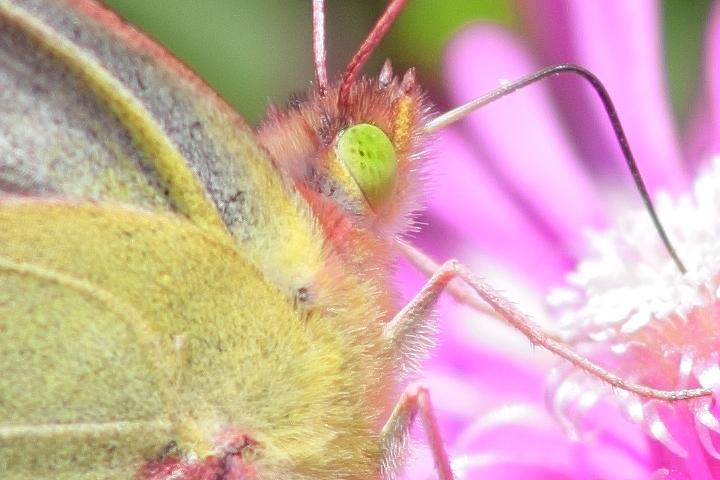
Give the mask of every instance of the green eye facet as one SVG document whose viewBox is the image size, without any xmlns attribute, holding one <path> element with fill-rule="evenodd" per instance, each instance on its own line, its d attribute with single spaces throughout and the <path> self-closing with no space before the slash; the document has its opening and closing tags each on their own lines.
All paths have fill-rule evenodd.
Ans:
<svg viewBox="0 0 720 480">
<path fill-rule="evenodd" d="M 395 189 L 397 173 L 397 161 L 394 146 L 388 136 L 379 128 L 370 124 L 357 124 L 345 130 L 340 136 L 337 143 L 337 154 L 373 209 L 379 209 L 392 195 Z"/>
</svg>

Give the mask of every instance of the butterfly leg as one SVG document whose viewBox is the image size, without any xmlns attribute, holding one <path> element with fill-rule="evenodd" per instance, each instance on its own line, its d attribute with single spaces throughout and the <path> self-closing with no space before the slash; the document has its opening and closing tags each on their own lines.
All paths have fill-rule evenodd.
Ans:
<svg viewBox="0 0 720 480">
<path fill-rule="evenodd" d="M 476 293 L 479 298 L 492 308 L 496 316 L 500 318 L 518 330 L 534 345 L 542 347 L 568 361 L 577 367 L 597 377 L 615 387 L 644 397 L 665 401 L 676 401 L 712 395 L 712 390 L 706 389 L 660 390 L 641 385 L 624 379 L 571 350 L 566 344 L 547 335 L 510 301 L 456 260 L 450 260 L 438 268 L 418 294 L 401 310 L 387 327 L 392 335 L 406 335 L 417 330 L 417 324 L 423 321 L 428 311 L 436 302 L 440 294 L 445 291 L 452 280 L 459 278 Z M 425 256 L 423 261 L 433 262 Z M 400 248 L 405 252 L 405 248 L 401 244 Z M 423 255 L 418 250 L 413 253 Z"/>
<path fill-rule="evenodd" d="M 453 297 L 458 302 L 468 306 L 479 312 L 502 320 L 491 306 L 486 303 L 464 284 L 457 282 L 450 282 L 445 291 Z M 441 267 L 435 261 L 421 250 L 413 246 L 402 241 L 397 241 L 397 245 L 404 258 L 416 269 L 423 274 L 429 279 Z"/>
<path fill-rule="evenodd" d="M 438 422 L 430 398 L 427 386 L 421 383 L 413 383 L 406 388 L 381 432 L 382 443 L 385 454 L 383 465 L 390 465 L 396 456 L 395 452 L 408 441 L 410 428 L 415 418 L 419 413 L 437 470 L 437 475 L 440 480 L 450 480 L 454 479 L 450 465 L 450 461 L 443 442 Z"/>
</svg>

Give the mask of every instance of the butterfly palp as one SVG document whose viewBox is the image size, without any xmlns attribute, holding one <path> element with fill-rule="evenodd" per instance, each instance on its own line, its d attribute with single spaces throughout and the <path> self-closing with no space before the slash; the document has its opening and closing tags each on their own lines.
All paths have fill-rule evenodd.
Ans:
<svg viewBox="0 0 720 480">
<path fill-rule="evenodd" d="M 385 203 L 394 193 L 397 180 L 397 160 L 394 145 L 386 134 L 379 128 L 371 124 L 363 123 L 352 126 L 341 133 L 338 139 L 336 148 L 337 156 L 355 181 L 372 208 L 377 210 L 382 207 Z"/>
</svg>

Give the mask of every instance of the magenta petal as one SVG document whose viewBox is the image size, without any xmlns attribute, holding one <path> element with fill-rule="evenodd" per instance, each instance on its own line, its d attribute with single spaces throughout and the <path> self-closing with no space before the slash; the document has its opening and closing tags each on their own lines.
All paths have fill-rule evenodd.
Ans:
<svg viewBox="0 0 720 480">
<path fill-rule="evenodd" d="M 666 405 L 661 407 L 660 413 L 665 424 L 674 438 L 687 452 L 686 456 L 681 457 L 673 453 L 657 441 L 650 441 L 654 465 L 670 468 L 686 474 L 688 478 L 695 480 L 714 480 L 720 478 L 720 461 L 712 457 L 702 444 L 695 429 L 695 419 L 688 409 L 681 407 L 674 408 Z"/>
<path fill-rule="evenodd" d="M 641 430 L 624 418 L 614 405 L 601 402 L 590 409 L 583 420 L 583 428 L 592 433 L 587 434 L 590 438 L 582 454 L 583 462 L 595 474 L 593 478 L 616 478 L 620 479 L 631 478 L 641 479 L 647 477 L 651 470 L 650 454 L 647 442 L 647 438 Z"/>
<path fill-rule="evenodd" d="M 543 462 L 536 462 L 526 459 L 509 459 L 489 457 L 473 468 L 468 468 L 460 478 L 465 479 L 500 480 L 580 480 L 584 477 L 577 477 L 565 472 L 559 470 Z M 590 480 L 587 476 L 583 478 Z"/>
<path fill-rule="evenodd" d="M 664 468 L 659 470 L 658 470 L 651 475 L 648 480 L 688 480 L 688 478 L 682 473 Z"/>
<path fill-rule="evenodd" d="M 543 290 L 562 281 L 574 263 L 574 258 L 570 258 L 556 248 L 556 244 L 547 238 L 530 223 L 522 209 L 499 188 L 495 180 L 481 166 L 476 153 L 452 130 L 444 131 L 439 144 L 445 158 L 451 159 L 452 165 L 436 165 L 431 192 L 429 214 L 440 219 L 444 227 L 436 233 L 434 241 L 441 244 L 455 244 L 456 250 L 451 252 L 440 252 L 435 248 L 428 246 L 436 255 L 444 255 L 443 261 L 453 256 L 467 262 L 469 255 L 477 266 L 477 255 L 484 255 L 487 259 L 504 265 L 535 282 L 535 286 Z"/>
<path fill-rule="evenodd" d="M 454 444 L 458 438 L 462 436 L 468 427 L 493 410 L 515 402 L 532 406 L 539 411 L 544 411 L 542 393 L 543 389 L 542 374 L 531 367 L 514 364 L 507 359 L 487 354 L 473 359 L 484 362 L 485 374 L 475 375 L 471 372 L 459 372 L 454 370 L 452 365 L 429 365 L 425 379 L 429 387 L 433 404 L 437 412 L 443 437 L 448 445 Z M 558 428 L 554 421 L 548 420 L 554 429 Z M 510 368 L 500 369 L 505 365 L 510 365 Z"/>
<path fill-rule="evenodd" d="M 533 0 L 524 2 L 527 22 L 534 27 L 533 38 L 547 63 L 575 62 L 589 69 L 601 79 L 613 99 L 647 186 L 652 191 L 662 188 L 675 193 L 686 191 L 689 183 L 681 165 L 679 148 L 671 115 L 663 72 L 658 3 L 651 0 L 624 1 L 588 0 L 579 1 Z M 560 85 L 559 97 L 566 97 L 573 92 L 584 92 L 562 100 L 569 122 L 590 162 L 606 165 L 611 158 L 618 158 L 610 179 L 625 183 L 628 177 L 626 167 L 621 174 L 617 169 L 620 164 L 620 151 L 599 101 L 589 88 L 580 89 L 578 83 L 565 80 Z"/>
<path fill-rule="evenodd" d="M 518 468 L 530 465 L 535 465 L 535 473 L 527 478 L 546 478 L 539 473 L 553 471 L 562 478 L 585 479 L 589 480 L 598 478 L 615 479 L 644 478 L 649 475 L 646 457 L 627 441 L 641 436 L 640 432 L 632 428 L 614 412 L 609 415 L 601 412 L 593 419 L 599 429 L 596 437 L 580 442 L 571 440 L 546 413 L 535 407 L 510 403 L 506 407 L 498 409 L 479 419 L 453 447 L 454 456 L 464 455 L 471 460 L 476 460 L 478 472 L 483 472 L 490 459 L 502 459 L 504 466 Z M 622 435 L 615 435 L 608 431 L 616 426 L 627 431 L 628 438 Z"/>
<path fill-rule="evenodd" d="M 467 119 L 472 131 L 466 132 L 466 140 L 472 143 L 476 158 L 475 162 L 482 165 L 507 194 L 523 211 L 529 222 L 550 241 L 571 258 L 576 258 L 584 249 L 583 228 L 604 226 L 605 218 L 593 185 L 579 163 L 562 130 L 548 97 L 546 88 L 535 86 L 511 95 L 476 112 Z M 498 28 L 488 25 L 469 28 L 456 37 L 449 46 L 445 66 L 448 89 L 454 102 L 464 103 L 500 86 L 499 79 L 513 79 L 537 70 L 526 51 L 512 35 Z M 528 241 L 526 247 L 536 248 L 535 244 Z"/>
<path fill-rule="evenodd" d="M 534 406 L 509 403 L 505 406 L 497 409 L 478 419 L 468 430 L 452 449 L 461 467 L 460 472 L 464 473 L 463 478 L 527 478 L 531 479 L 562 478 L 573 479 L 590 478 L 574 465 L 573 458 L 578 456 L 572 452 L 576 447 L 545 412 Z"/>
</svg>

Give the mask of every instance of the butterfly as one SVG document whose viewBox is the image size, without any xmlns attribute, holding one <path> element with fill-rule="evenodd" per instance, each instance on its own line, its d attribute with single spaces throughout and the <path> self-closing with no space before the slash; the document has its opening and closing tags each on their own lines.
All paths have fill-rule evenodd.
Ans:
<svg viewBox="0 0 720 480">
<path fill-rule="evenodd" d="M 141 478 L 223 478 L 392 477 L 400 470 L 411 424 L 418 415 L 425 426 L 441 478 L 452 478 L 426 387 L 409 382 L 433 341 L 430 308 L 452 278 L 463 277 L 497 309 L 512 317 L 515 310 L 456 263 L 445 264 L 414 299 L 399 310 L 390 272 L 399 250 L 414 255 L 397 240 L 410 226 L 421 197 L 420 181 L 430 104 L 411 70 L 397 77 L 387 63 L 376 78 L 360 80 L 357 71 L 405 4 L 392 1 L 337 85 L 327 82 L 322 45 L 315 52 L 316 87 L 287 110 L 270 109 L 265 125 L 255 132 L 197 76 L 156 43 L 105 8 L 88 0 L 42 1 L 1 1 L 0 5 L 3 97 L 0 256 L 3 377 L 0 381 L 0 463 L 14 476 Z M 322 21 L 315 17 L 314 45 L 321 44 Z"/>
<path fill-rule="evenodd" d="M 259 478 L 339 475 L 365 477 L 391 474 L 400 462 L 401 440 L 412 416 L 406 408 L 394 414 L 398 383 L 415 353 L 430 343 L 422 322 L 389 327 L 396 308 L 387 271 L 392 258 L 383 241 L 408 224 L 417 174 L 418 121 L 430 107 L 411 75 L 396 80 L 387 69 L 379 80 L 349 85 L 342 108 L 336 93 L 314 98 L 317 131 L 294 143 L 300 151 L 281 156 L 283 136 L 302 126 L 302 105 L 286 114 L 277 110 L 264 132 L 256 133 L 202 81 L 161 47 L 97 3 L 83 2 L 2 2 L 4 92 L 14 92 L 5 102 L 2 219 L 3 319 L 23 319 L 4 324 L 3 357 L 2 464 L 19 475 L 82 475 L 93 471 L 120 478 L 208 478 L 250 471 Z M 376 168 L 363 191 L 351 183 L 363 171 L 344 171 L 336 154 L 332 165 L 324 163 L 336 136 L 345 130 L 343 156 L 386 156 L 391 162 L 383 185 L 374 187 Z M 355 104 L 355 98 L 366 94 L 380 98 L 379 109 Z M 402 122 L 389 116 L 400 103 L 404 110 Z"/>
</svg>

